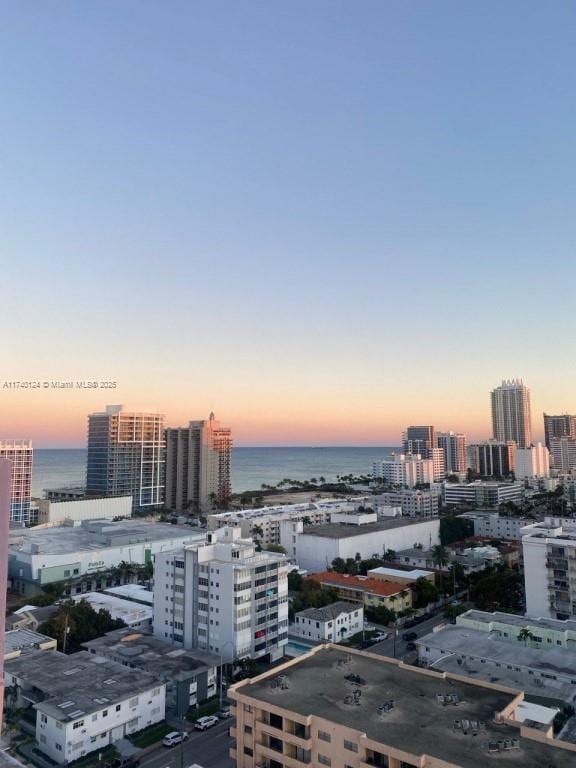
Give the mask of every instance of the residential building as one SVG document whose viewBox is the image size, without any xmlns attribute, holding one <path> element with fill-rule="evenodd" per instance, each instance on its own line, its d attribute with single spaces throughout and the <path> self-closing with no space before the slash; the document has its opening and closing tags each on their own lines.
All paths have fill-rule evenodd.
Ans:
<svg viewBox="0 0 576 768">
<path fill-rule="evenodd" d="M 466 503 L 481 507 L 497 507 L 507 502 L 519 503 L 523 500 L 524 492 L 523 484 L 519 482 L 487 482 L 478 480 L 471 483 L 445 483 L 443 488 L 445 506 L 452 506 Z"/>
<path fill-rule="evenodd" d="M 380 557 L 389 549 L 396 550 L 420 544 L 431 547 L 439 543 L 439 519 L 416 519 L 392 518 L 362 525 L 334 523 L 317 526 L 305 526 L 301 523 L 292 524 L 299 527 L 295 534 L 291 533 L 295 538 L 295 542 L 286 542 L 286 549 L 302 569 L 312 572 L 324 571 L 330 566 L 335 558 L 349 559 L 359 556 L 363 559 L 375 556 Z"/>
<path fill-rule="evenodd" d="M 167 640 L 188 649 L 197 649 L 222 655 L 225 660 L 268 657 L 273 660 L 280 658 L 287 640 L 288 620 L 288 564 L 284 555 L 268 552 L 257 552 L 252 539 L 243 539 L 238 528 L 222 528 L 208 533 L 206 541 L 188 545 L 182 549 L 157 555 L 155 562 L 154 607 L 154 635 L 160 639 Z"/>
<path fill-rule="evenodd" d="M 540 442 L 525 448 L 518 448 L 516 452 L 516 462 L 515 477 L 520 480 L 531 478 L 548 478 L 550 475 L 550 457 L 548 448 Z"/>
<path fill-rule="evenodd" d="M 429 457 L 432 461 L 433 465 L 433 482 L 440 482 L 446 477 L 445 460 L 445 453 L 443 448 L 437 447 L 429 450 Z"/>
<path fill-rule="evenodd" d="M 98 612 L 101 610 L 107 611 L 113 620 L 122 620 L 126 626 L 135 630 L 152 632 L 153 609 L 151 605 L 145 605 L 107 593 L 101 592 L 87 592 L 80 595 L 73 596 L 72 599 L 76 602 L 84 601 L 88 603 L 94 611 Z"/>
<path fill-rule="evenodd" d="M 231 491 L 230 483 L 232 439 L 231 430 L 221 425 L 212 412 L 208 420 L 191 421 L 187 427 L 179 428 L 170 428 L 166 430 L 166 508 L 181 512 L 185 510 L 206 512 L 227 505 Z"/>
<path fill-rule="evenodd" d="M 424 426 L 409 426 L 403 434 L 403 450 L 405 454 L 420 455 L 425 458 L 431 458 L 430 453 L 431 450 L 438 447 L 434 426 L 430 425 Z"/>
<path fill-rule="evenodd" d="M 565 648 L 576 654 L 576 620 L 561 620 L 537 617 L 523 616 L 501 612 L 488 612 L 472 609 L 457 617 L 456 621 L 457 625 L 474 629 L 485 633 L 490 636 L 527 647 L 537 648 L 546 651 L 559 647 Z"/>
<path fill-rule="evenodd" d="M 0 440 L 0 459 L 8 459 L 11 463 L 11 509 L 10 518 L 11 522 L 25 525 L 30 522 L 31 484 L 33 457 L 32 440 Z"/>
<path fill-rule="evenodd" d="M 230 753 L 238 768 L 297 766 L 302 765 L 361 768 L 368 766 L 387 768 L 484 768 L 498 762 L 530 768 L 572 768 L 576 757 L 576 745 L 555 738 L 551 720 L 557 712 L 553 708 L 536 706 L 526 701 L 524 693 L 502 685 L 410 666 L 396 660 L 335 645 L 322 645 L 297 658 L 256 677 L 235 684 L 228 692 L 234 703 L 235 721 L 231 733 L 235 740 Z"/>
<path fill-rule="evenodd" d="M 106 406 L 105 412 L 91 414 L 88 420 L 87 495 L 102 496 L 132 496 L 134 509 L 160 507 L 164 501 L 165 473 L 165 448 L 163 415 L 150 412 L 126 412 L 121 405 Z"/>
<path fill-rule="evenodd" d="M 496 547 L 489 545 L 482 546 L 466 547 L 460 550 L 456 550 L 450 557 L 451 563 L 456 563 L 461 566 L 465 574 L 468 574 L 481 571 L 489 567 L 494 567 L 502 562 L 502 556 Z"/>
<path fill-rule="evenodd" d="M 33 649 L 42 650 L 57 650 L 57 642 L 55 639 L 39 633 L 25 629 L 13 629 L 15 630 L 6 631 L 5 636 L 4 659 L 6 660 L 17 658 Z"/>
<path fill-rule="evenodd" d="M 367 576 L 370 578 L 380 579 L 384 581 L 406 585 L 413 586 L 417 580 L 422 578 L 434 583 L 436 577 L 433 571 L 418 569 L 401 569 L 397 567 L 378 567 L 367 571 Z"/>
<path fill-rule="evenodd" d="M 382 504 L 392 507 L 400 507 L 403 516 L 413 518 L 426 518 L 437 517 L 439 512 L 439 503 L 441 495 L 441 491 L 437 488 L 420 490 L 418 489 L 401 489 L 385 492 L 378 496 Z"/>
<path fill-rule="evenodd" d="M 544 420 L 545 444 L 549 451 L 552 451 L 551 441 L 555 438 L 576 438 L 576 416 L 567 414 L 559 415 L 549 415 L 545 413 L 543 415 Z"/>
<path fill-rule="evenodd" d="M 47 526 L 56 526 L 64 524 L 76 524 L 86 520 L 115 520 L 132 517 L 132 496 L 120 496 L 118 497 L 86 498 L 56 501 L 48 499 L 35 499 L 34 501 L 38 509 L 37 521 L 38 525 Z"/>
<path fill-rule="evenodd" d="M 444 455 L 445 470 L 446 474 L 460 474 L 465 473 L 468 465 L 467 456 L 467 443 L 465 434 L 456 433 L 452 431 L 446 432 L 439 432 L 436 436 L 438 447 L 443 451 Z"/>
<path fill-rule="evenodd" d="M 337 601 L 326 606 L 319 608 L 310 608 L 296 613 L 294 623 L 291 627 L 291 633 L 306 639 L 321 642 L 327 641 L 334 642 L 340 642 L 362 631 L 364 624 L 364 607 L 356 602 Z"/>
<path fill-rule="evenodd" d="M 448 571 L 449 567 L 449 562 L 441 566 L 437 564 L 433 552 L 431 548 L 417 547 L 395 550 L 395 564 L 408 568 L 429 571 L 429 570 Z"/>
<path fill-rule="evenodd" d="M 323 587 L 337 590 L 339 599 L 351 602 L 361 603 L 365 609 L 370 608 L 384 608 L 398 612 L 410 609 L 412 605 L 412 590 L 407 585 L 366 576 L 343 574 L 332 571 L 321 572 L 308 577 L 318 583 Z"/>
<path fill-rule="evenodd" d="M 567 619 L 576 618 L 576 520 L 571 521 L 548 518 L 544 521 L 525 526 L 522 537 L 526 602 L 526 612 L 528 616 L 558 619 Z"/>
<path fill-rule="evenodd" d="M 554 437 L 550 439 L 551 462 L 554 468 L 557 472 L 568 473 L 576 469 L 576 438 L 570 437 Z"/>
<path fill-rule="evenodd" d="M 0 617 L 6 616 L 7 577 L 8 565 L 8 549 L 9 527 L 11 512 L 12 488 L 12 466 L 9 460 L 0 458 Z M 2 733 L 4 690 L 4 680 L 3 669 L 5 646 L 5 636 L 0 625 L 0 734 Z"/>
<path fill-rule="evenodd" d="M 71 763 L 92 752 L 100 751 L 128 735 L 165 719 L 165 685 L 152 675 L 139 669 L 131 669 L 108 659 L 84 651 L 68 655 L 55 651 L 31 650 L 21 657 L 5 662 L 6 684 L 17 689 L 17 707 L 30 707 L 36 710 L 36 748 L 57 764 Z"/>
<path fill-rule="evenodd" d="M 134 603 L 146 606 L 153 607 L 153 591 L 147 587 L 141 584 L 131 583 L 127 583 L 122 585 L 103 589 L 104 594 L 112 595 Z"/>
<path fill-rule="evenodd" d="M 496 678 L 501 684 L 541 697 L 554 700 L 556 706 L 573 705 L 576 701 L 576 652 L 560 647 L 541 649 L 517 642 L 513 643 L 460 624 L 446 626 L 417 639 L 418 659 L 421 666 L 433 667 L 441 672 L 448 672 L 491 682 Z"/>
<path fill-rule="evenodd" d="M 109 659 L 135 670 L 139 670 L 152 674 L 166 685 L 166 707 L 172 717 L 184 718 L 191 707 L 197 708 L 218 694 L 218 671 L 220 663 L 219 657 L 198 651 L 175 649 L 173 645 L 148 634 L 143 634 L 128 628 L 111 631 L 103 636 L 82 644 L 84 648 L 92 654 Z"/>
<path fill-rule="evenodd" d="M 493 432 L 494 439 L 500 442 L 514 441 L 520 449 L 528 447 L 532 444 L 531 410 L 530 405 L 530 391 L 521 380 L 509 380 L 503 382 L 491 392 L 491 401 Z"/>
<path fill-rule="evenodd" d="M 504 478 L 508 477 L 515 471 L 516 463 L 516 454 L 517 448 L 515 442 L 499 442 L 495 440 L 490 440 L 470 445 L 468 449 L 468 461 L 471 469 L 483 477 L 491 477 Z"/>
<path fill-rule="evenodd" d="M 387 459 L 373 463 L 373 477 L 391 485 L 404 486 L 411 488 L 420 484 L 430 484 L 434 482 L 434 459 L 422 458 L 421 454 L 390 454 Z"/>
<path fill-rule="evenodd" d="M 50 618 L 58 611 L 58 606 L 53 605 L 37 607 L 33 605 L 27 605 L 22 607 L 6 618 L 5 625 L 6 632 L 17 629 L 28 630 L 33 632 L 37 632 L 39 627 Z"/>
<path fill-rule="evenodd" d="M 62 486 L 64 487 L 56 488 L 44 489 L 44 498 L 45 498 L 51 501 L 76 501 L 86 498 L 86 488 L 81 486 Z"/>
<path fill-rule="evenodd" d="M 79 526 L 38 529 L 34 528 L 10 533 L 9 573 L 12 589 L 24 595 L 36 594 L 47 584 L 64 582 L 66 594 L 79 594 L 86 591 L 97 590 L 114 585 L 114 579 L 108 578 L 110 571 L 124 562 L 135 570 L 140 566 L 151 564 L 155 555 L 162 551 L 170 551 L 183 545 L 204 538 L 203 533 L 196 533 L 188 526 L 179 526 L 135 520 L 126 520 L 118 522 L 98 521 L 82 521 Z"/>
<path fill-rule="evenodd" d="M 533 522 L 530 518 L 520 517 L 509 515 L 503 515 L 490 510 L 474 510 L 476 511 L 463 513 L 461 517 L 471 520 L 474 526 L 474 535 L 490 538 L 499 539 L 508 539 L 516 541 L 520 541 L 522 534 L 522 529 Z"/>
</svg>

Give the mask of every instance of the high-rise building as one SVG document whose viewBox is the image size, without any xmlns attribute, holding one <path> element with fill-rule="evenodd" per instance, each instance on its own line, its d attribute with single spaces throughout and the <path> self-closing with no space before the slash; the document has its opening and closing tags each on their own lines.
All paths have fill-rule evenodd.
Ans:
<svg viewBox="0 0 576 768">
<path fill-rule="evenodd" d="M 427 459 L 431 458 L 430 451 L 434 448 L 438 447 L 435 435 L 435 428 L 430 424 L 425 426 L 409 426 L 403 436 L 403 450 L 405 454 L 417 454 Z"/>
<path fill-rule="evenodd" d="M 0 459 L 0 614 L 3 622 L 6 614 L 6 605 L 8 558 L 9 526 L 11 511 L 12 487 L 12 466 L 10 461 L 6 459 Z M 4 624 L 2 623 L 0 630 L 0 735 L 2 732 L 2 728 L 4 693 Z"/>
<path fill-rule="evenodd" d="M 155 560 L 154 605 L 154 633 L 157 637 L 188 649 L 197 649 L 222 655 L 223 660 L 269 657 L 274 660 L 282 656 L 288 636 L 288 562 L 285 555 L 263 551 L 258 553 L 252 539 L 243 539 L 239 528 L 228 527 L 208 532 L 206 541 L 185 545 L 182 550 L 158 553 Z"/>
<path fill-rule="evenodd" d="M 2 440 L 0 444 L 0 458 L 10 459 L 12 468 L 11 491 L 11 507 L 10 518 L 12 522 L 26 524 L 30 522 L 31 485 L 33 458 L 32 440 Z"/>
<path fill-rule="evenodd" d="M 515 470 L 517 445 L 512 441 L 508 442 L 499 442 L 495 440 L 490 440 L 484 442 L 470 445 L 468 449 L 468 457 L 470 468 L 483 477 L 507 477 Z"/>
<path fill-rule="evenodd" d="M 576 439 L 569 437 L 553 437 L 550 441 L 551 448 L 550 448 L 552 464 L 555 470 L 567 473 L 576 468 Z"/>
<path fill-rule="evenodd" d="M 525 448 L 518 448 L 516 452 L 516 465 L 515 474 L 517 479 L 536 478 L 545 478 L 550 477 L 550 455 L 546 446 L 539 442 L 535 445 Z"/>
<path fill-rule="evenodd" d="M 222 427 L 211 412 L 209 420 L 191 421 L 187 427 L 179 428 L 167 428 L 166 433 L 166 493 L 165 504 L 167 508 L 179 511 L 189 509 L 206 512 L 218 507 L 226 506 L 231 492 L 231 483 L 230 479 L 232 439 L 230 428 Z"/>
<path fill-rule="evenodd" d="M 573 566 L 576 561 L 576 521 L 554 518 L 547 518 L 543 521 L 524 527 L 522 539 L 527 616 L 560 619 L 576 619 L 576 571 Z"/>
<path fill-rule="evenodd" d="M 125 412 L 122 405 L 107 406 L 105 412 L 90 414 L 88 426 L 87 488 L 87 495 L 114 496 L 132 495 L 134 509 L 158 506 L 164 503 L 165 449 L 163 415 L 147 412 Z"/>
<path fill-rule="evenodd" d="M 567 414 L 559 415 L 549 415 L 545 413 L 543 415 L 544 420 L 545 442 L 547 448 L 551 451 L 551 441 L 555 438 L 576 438 L 576 416 Z"/>
<path fill-rule="evenodd" d="M 529 447 L 532 443 L 531 415 L 530 402 L 530 392 L 520 379 L 505 381 L 491 392 L 491 401 L 493 432 L 493 438 L 500 442 L 514 441 L 521 448 Z"/>
<path fill-rule="evenodd" d="M 437 439 L 438 447 L 442 449 L 444 453 L 445 467 L 446 474 L 452 474 L 465 473 L 468 465 L 467 458 L 467 444 L 465 435 L 450 431 L 437 433 Z"/>
<path fill-rule="evenodd" d="M 373 476 L 391 485 L 403 486 L 411 488 L 420 484 L 429 484 L 434 482 L 434 464 L 432 459 L 424 459 L 418 454 L 391 454 L 387 459 L 373 463 Z"/>
</svg>

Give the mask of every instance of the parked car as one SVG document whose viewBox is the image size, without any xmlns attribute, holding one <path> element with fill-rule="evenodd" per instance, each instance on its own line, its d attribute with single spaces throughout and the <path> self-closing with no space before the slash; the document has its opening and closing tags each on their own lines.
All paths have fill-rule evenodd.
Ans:
<svg viewBox="0 0 576 768">
<path fill-rule="evenodd" d="M 406 649 L 409 651 L 415 651 L 417 648 L 416 644 L 413 642 L 408 642 L 406 646 Z"/>
<path fill-rule="evenodd" d="M 407 632 L 403 633 L 402 638 L 405 641 L 411 641 L 416 640 L 418 636 L 416 632 Z"/>
<path fill-rule="evenodd" d="M 385 640 L 389 637 L 388 633 L 384 632 L 377 632 L 377 633 L 373 635 L 371 639 L 372 639 L 373 642 L 381 642 Z"/>
<path fill-rule="evenodd" d="M 194 726 L 196 730 L 206 730 L 212 727 L 218 723 L 219 719 L 216 715 L 207 716 L 201 717 L 196 721 Z"/>
<path fill-rule="evenodd" d="M 216 715 L 219 719 L 226 719 L 230 717 L 231 715 L 231 711 L 229 706 L 223 706 L 222 709 L 217 712 Z"/>
<path fill-rule="evenodd" d="M 163 746 L 170 747 L 176 746 L 184 741 L 188 738 L 188 734 L 184 732 L 178 732 L 174 731 L 167 734 L 164 738 L 162 742 Z"/>
</svg>

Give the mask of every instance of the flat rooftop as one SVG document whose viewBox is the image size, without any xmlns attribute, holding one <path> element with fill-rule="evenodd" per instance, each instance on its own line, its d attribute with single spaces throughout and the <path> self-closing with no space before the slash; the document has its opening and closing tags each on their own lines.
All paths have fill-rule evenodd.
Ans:
<svg viewBox="0 0 576 768">
<path fill-rule="evenodd" d="M 151 622 L 153 617 L 153 610 L 152 606 L 146 605 L 105 593 L 95 592 L 88 592 L 71 597 L 75 602 L 86 601 L 95 611 L 106 610 L 110 613 L 113 619 L 119 619 L 129 626 L 144 622 Z"/>
<path fill-rule="evenodd" d="M 191 672 L 195 672 L 208 668 L 218 667 L 220 663 L 219 657 L 199 650 L 190 651 L 174 646 L 151 635 L 142 634 L 128 628 L 123 628 L 106 634 L 102 637 L 84 643 L 83 647 L 93 653 L 112 658 L 120 663 L 145 670 L 164 679 L 176 680 L 189 678 Z"/>
<path fill-rule="evenodd" d="M 383 576 L 400 577 L 404 579 L 415 581 L 420 578 L 425 578 L 434 575 L 434 571 L 418 569 L 403 570 L 399 568 L 377 567 L 368 571 L 368 577 L 375 573 L 379 576 Z"/>
<path fill-rule="evenodd" d="M 53 638 L 44 635 L 27 629 L 16 629 L 5 632 L 5 654 L 7 655 L 20 651 L 25 651 L 32 648 L 36 648 L 45 643 L 54 643 Z"/>
<path fill-rule="evenodd" d="M 307 526 L 301 535 L 308 535 L 336 539 L 345 538 L 375 533 L 432 522 L 438 518 L 422 519 L 394 518 L 380 522 L 362 525 L 331 523 L 322 525 L 312 526 Z"/>
<path fill-rule="evenodd" d="M 5 671 L 15 676 L 24 683 L 24 694 L 29 687 L 39 690 L 45 698 L 36 705 L 37 709 L 63 722 L 100 710 L 107 704 L 118 703 L 161 684 L 158 678 L 139 669 L 133 670 L 116 662 L 84 651 L 68 655 L 55 651 L 31 650 L 23 656 L 5 662 Z"/>
<path fill-rule="evenodd" d="M 516 615 L 503 612 L 486 612 L 472 609 L 467 611 L 458 618 L 467 619 L 488 624 L 494 622 L 516 626 L 520 629 L 526 627 L 535 626 L 559 632 L 571 631 L 576 633 L 576 620 L 563 620 L 541 617 L 535 618 Z"/>
<path fill-rule="evenodd" d="M 153 541 L 186 538 L 193 542 L 204 538 L 204 534 L 191 531 L 190 527 L 151 522 L 124 520 L 116 523 L 108 521 L 91 521 L 76 527 L 63 526 L 45 529 L 28 528 L 10 532 L 9 543 L 11 553 L 22 552 L 30 554 L 66 554 L 75 552 L 92 551 Z"/>
<path fill-rule="evenodd" d="M 387 658 L 367 653 L 352 653 L 334 646 L 322 646 L 289 664 L 271 671 L 264 677 L 234 686 L 238 693 L 268 704 L 284 708 L 303 716 L 316 716 L 367 735 L 371 740 L 418 755 L 429 755 L 465 768 L 485 768 L 491 764 L 527 768 L 575 768 L 576 754 L 521 737 L 518 728 L 493 722 L 494 713 L 502 711 L 516 697 L 516 692 L 483 687 L 479 685 L 452 680 L 440 674 L 408 667 Z M 489 753 L 488 743 L 511 738 L 520 739 L 520 749 L 509 752 Z M 454 720 L 473 720 L 484 723 L 484 729 L 475 737 L 454 728 Z M 459 705 L 443 705 L 436 700 L 438 695 L 457 694 Z M 362 690 L 359 706 L 346 704 L 344 699 L 356 689 Z M 279 672 L 286 674 L 287 687 L 272 686 L 272 682 Z M 392 699 L 394 703 L 393 709 L 386 714 L 380 714 L 378 707 Z M 350 674 L 359 675 L 363 682 L 359 684 L 350 683 L 345 677 Z"/>
<path fill-rule="evenodd" d="M 154 596 L 153 592 L 142 585 L 136 584 L 126 584 L 115 587 L 111 587 L 104 590 L 105 593 L 111 595 L 140 603 L 144 603 L 148 605 L 152 606 L 154 601 Z"/>
</svg>

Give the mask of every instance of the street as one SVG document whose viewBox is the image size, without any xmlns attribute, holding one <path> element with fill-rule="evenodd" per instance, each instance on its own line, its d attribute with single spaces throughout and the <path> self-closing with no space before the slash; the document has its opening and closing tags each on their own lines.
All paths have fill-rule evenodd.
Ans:
<svg viewBox="0 0 576 768">
<path fill-rule="evenodd" d="M 407 632 L 415 632 L 419 638 L 431 632 L 433 627 L 448 622 L 441 613 L 409 628 L 399 628 L 396 640 L 396 658 L 406 661 L 413 661 L 416 657 L 416 652 L 407 650 L 407 642 L 402 639 L 402 635 Z M 368 647 L 367 651 L 385 656 L 394 657 L 394 645 L 393 630 L 389 627 L 382 627 L 382 631 L 389 632 L 389 637 L 385 640 Z"/>
<path fill-rule="evenodd" d="M 144 768 L 188 768 L 195 763 L 200 765 L 204 768 L 231 768 L 234 764 L 228 753 L 232 740 L 228 735 L 229 728 L 234 724 L 234 718 L 228 718 L 206 731 L 191 731 L 188 738 L 183 744 L 173 748 L 169 748 L 161 746 L 145 757 L 140 764 Z"/>
</svg>

